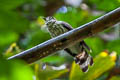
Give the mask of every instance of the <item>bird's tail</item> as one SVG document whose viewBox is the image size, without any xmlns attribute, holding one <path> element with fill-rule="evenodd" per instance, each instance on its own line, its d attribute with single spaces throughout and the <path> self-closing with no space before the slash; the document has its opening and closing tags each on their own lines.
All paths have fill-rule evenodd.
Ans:
<svg viewBox="0 0 120 80">
<path fill-rule="evenodd" d="M 87 72 L 88 70 L 88 65 L 92 66 L 93 64 L 93 58 L 85 51 L 83 51 L 83 52 L 75 56 L 75 62 L 80 65 L 80 69 L 81 68 L 83 72 Z"/>
</svg>

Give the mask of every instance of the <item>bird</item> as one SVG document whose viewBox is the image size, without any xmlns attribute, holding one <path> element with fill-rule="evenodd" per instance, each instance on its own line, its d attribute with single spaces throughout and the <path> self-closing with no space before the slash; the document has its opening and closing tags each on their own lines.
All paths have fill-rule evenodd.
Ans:
<svg viewBox="0 0 120 80">
<path fill-rule="evenodd" d="M 64 49 L 64 51 L 65 51 L 72 56 L 75 61 L 76 64 L 78 64 L 83 72 L 87 72 L 88 71 L 88 67 L 89 65 L 92 66 L 93 64 L 93 59 L 91 55 L 89 54 L 91 51 L 91 50 L 85 42 L 84 40 L 81 41 L 69 47 Z M 42 18 L 45 20 L 45 26 L 47 29 L 47 30 L 51 36 L 53 38 L 65 33 L 71 30 L 73 30 L 72 26 L 66 22 L 63 21 L 59 21 L 54 18 L 55 17 L 49 16 L 47 17 Z"/>
</svg>

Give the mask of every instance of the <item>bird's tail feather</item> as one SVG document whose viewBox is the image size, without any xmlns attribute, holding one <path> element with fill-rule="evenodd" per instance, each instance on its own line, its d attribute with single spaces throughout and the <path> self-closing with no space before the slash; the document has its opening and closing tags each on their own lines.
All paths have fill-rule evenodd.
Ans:
<svg viewBox="0 0 120 80">
<path fill-rule="evenodd" d="M 87 72 L 88 71 L 88 67 L 89 65 L 92 66 L 93 64 L 93 58 L 85 51 L 83 51 L 83 52 L 75 56 L 75 62 L 80 65 L 80 69 L 81 68 L 83 72 Z"/>
</svg>

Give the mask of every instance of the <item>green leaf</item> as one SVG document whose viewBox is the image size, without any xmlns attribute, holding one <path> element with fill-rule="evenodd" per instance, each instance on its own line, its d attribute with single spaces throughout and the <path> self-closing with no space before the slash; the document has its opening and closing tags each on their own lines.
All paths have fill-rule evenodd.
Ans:
<svg viewBox="0 0 120 80">
<path fill-rule="evenodd" d="M 83 73 L 80 68 L 78 64 L 75 64 L 75 62 L 73 62 L 72 67 L 70 74 L 70 80 L 93 80 L 97 78 L 105 72 L 111 69 L 115 64 L 115 62 L 111 60 L 111 57 L 107 56 L 105 57 L 104 55 L 104 57 L 100 55 L 98 55 L 98 56 L 94 58 L 94 65 L 91 67 L 89 67 L 89 71 L 87 73 Z"/>
<path fill-rule="evenodd" d="M 69 71 L 66 69 L 62 69 L 64 70 L 48 70 L 40 71 L 39 75 L 39 79 L 42 80 L 52 80 L 61 76 L 62 75 L 63 75 Z"/>
<path fill-rule="evenodd" d="M 12 43 L 13 42 L 17 41 L 18 39 L 18 35 L 17 34 L 13 32 L 9 32 L 5 33 L 0 32 L 0 43 L 1 41 L 0 46 L 4 46 Z"/>
<path fill-rule="evenodd" d="M 6 48 L 12 44 L 12 43 L 17 41 L 19 36 L 17 36 L 19 35 L 14 32 L 0 32 L 0 45 L 1 49 L 0 47 L 0 53 L 4 53 L 3 52 L 5 49 Z"/>
<path fill-rule="evenodd" d="M 120 76 L 114 76 L 109 80 L 120 80 Z"/>
<path fill-rule="evenodd" d="M 101 0 L 103 1 L 99 0 L 89 0 L 89 4 L 90 3 L 95 5 L 97 9 L 106 11 L 110 11 L 114 9 L 119 7 L 120 5 L 120 1 L 118 0 L 110 0 L 112 1 L 108 0 Z M 107 8 L 104 7 L 108 6 L 107 7 Z"/>
<path fill-rule="evenodd" d="M 12 70 L 11 75 L 11 80 L 33 80 L 33 73 L 30 67 L 23 64 L 23 62 L 19 62 L 15 61 L 10 63 L 11 67 L 11 72 Z M 25 74 L 25 75 L 24 76 L 24 74 Z M 21 78 L 21 76 L 22 76 L 22 77 Z"/>
<path fill-rule="evenodd" d="M 78 11 L 77 9 L 73 8 L 70 8 L 73 10 L 71 10 L 66 13 L 56 13 L 55 16 L 58 20 L 66 21 L 67 22 L 70 24 L 75 28 L 79 26 L 80 26 L 80 25 L 85 23 L 85 21 L 81 21 L 84 19 L 88 17 L 88 12 L 86 11 Z M 68 9 L 69 11 L 69 8 Z"/>
<path fill-rule="evenodd" d="M 0 13 L 0 30 L 3 30 L 1 32 L 13 31 L 17 33 L 21 33 L 25 32 L 28 28 L 29 27 L 29 23 L 26 19 L 19 15 L 17 15 L 19 14 L 15 12 L 2 10 Z"/>
<path fill-rule="evenodd" d="M 107 44 L 107 48 L 110 52 L 115 51 L 119 54 L 120 54 L 120 40 L 115 40 L 113 41 L 112 41 Z"/>
<path fill-rule="evenodd" d="M 52 56 L 54 55 L 50 56 L 49 56 L 42 59 L 40 60 L 43 62 L 55 63 L 59 63 L 60 61 L 63 62 L 65 61 L 65 58 L 64 57 L 56 56 Z"/>
<path fill-rule="evenodd" d="M 34 32 L 29 33 L 26 38 L 27 38 L 26 41 L 22 42 L 24 43 L 24 46 L 27 46 L 25 47 L 30 48 L 43 42 L 49 39 L 50 39 L 50 35 L 49 34 L 44 32 L 41 30 L 39 29 L 41 28 L 37 28 L 37 30 L 34 30 Z M 29 46 L 28 47 L 28 45 L 29 45 Z"/>
<path fill-rule="evenodd" d="M 92 50 L 92 51 L 91 55 L 94 56 L 95 56 L 101 52 L 105 49 L 105 44 L 100 38 L 94 37 L 93 38 L 89 38 L 85 39 L 85 41 L 89 46 Z"/>
<path fill-rule="evenodd" d="M 68 12 L 64 13 L 56 13 L 54 16 L 59 20 L 67 22 L 72 25 L 73 28 L 79 27 L 79 26 L 91 21 L 92 20 L 97 18 L 98 17 L 100 16 L 98 14 L 97 16 L 95 15 L 93 16 L 92 14 L 85 10 L 81 10 L 74 8 L 70 7 L 66 7 L 68 8 Z"/>
<path fill-rule="evenodd" d="M 1 9 L 2 9 L 6 10 L 4 9 L 8 10 L 15 9 L 15 8 L 20 6 L 21 5 L 26 2 L 30 1 L 32 0 L 11 0 L 13 1 L 9 0 L 0 0 L 0 6 L 3 6 L 1 7 L 0 8 Z"/>
<path fill-rule="evenodd" d="M 9 61 L 5 60 L 4 59 L 0 57 L 0 66 L 1 64 L 0 69 L 0 80 L 33 80 L 33 73 L 30 67 L 23 62 L 24 61 L 13 60 Z"/>
</svg>

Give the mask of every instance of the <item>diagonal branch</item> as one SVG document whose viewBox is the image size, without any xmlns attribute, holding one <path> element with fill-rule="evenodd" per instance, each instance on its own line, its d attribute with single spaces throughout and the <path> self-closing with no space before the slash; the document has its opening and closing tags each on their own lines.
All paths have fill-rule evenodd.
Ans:
<svg viewBox="0 0 120 80">
<path fill-rule="evenodd" d="M 55 38 L 49 40 L 36 46 L 32 48 L 22 52 L 7 59 L 9 59 L 9 60 L 18 58 L 23 60 L 27 62 L 28 63 L 32 63 L 51 54 L 52 54 L 57 51 L 64 49 L 82 40 L 97 33 L 102 31 L 112 26 L 120 21 L 120 8 L 118 8 L 101 17 L 95 20 L 90 22 L 75 29 L 70 31 Z"/>
</svg>

